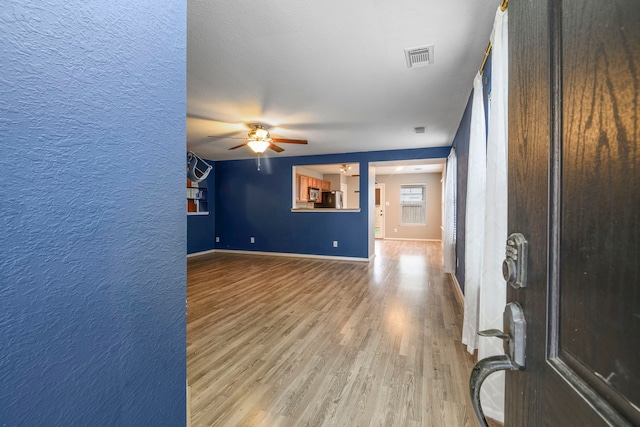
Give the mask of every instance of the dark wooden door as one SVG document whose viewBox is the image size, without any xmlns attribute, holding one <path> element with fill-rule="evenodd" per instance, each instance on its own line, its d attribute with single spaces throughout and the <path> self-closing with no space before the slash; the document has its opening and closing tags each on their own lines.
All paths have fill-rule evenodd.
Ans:
<svg viewBox="0 0 640 427">
<path fill-rule="evenodd" d="M 509 232 L 521 232 L 529 241 L 528 287 L 517 290 L 508 288 L 508 301 L 516 301 L 523 307 L 527 322 L 526 370 L 507 373 L 505 426 L 613 426 L 640 425 L 640 147 L 640 0 L 564 0 L 511 0 L 509 8 Z"/>
</svg>

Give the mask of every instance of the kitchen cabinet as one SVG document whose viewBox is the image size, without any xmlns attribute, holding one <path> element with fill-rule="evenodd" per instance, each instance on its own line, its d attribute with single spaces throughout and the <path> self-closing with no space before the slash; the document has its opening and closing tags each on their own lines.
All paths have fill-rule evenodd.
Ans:
<svg viewBox="0 0 640 427">
<path fill-rule="evenodd" d="M 297 188 L 296 197 L 296 201 L 303 202 L 308 202 L 309 192 L 309 187 L 316 188 L 320 189 L 320 198 L 317 202 L 321 202 L 321 197 L 322 191 L 331 191 L 331 183 L 320 179 L 303 175 L 296 174 L 296 182 Z"/>
<path fill-rule="evenodd" d="M 322 191 L 331 191 L 331 182 L 322 180 L 320 182 L 320 193 L 318 203 L 322 203 Z"/>
<path fill-rule="evenodd" d="M 309 201 L 308 200 L 309 177 L 302 175 L 297 175 L 298 189 L 297 200 L 303 202 Z"/>
</svg>

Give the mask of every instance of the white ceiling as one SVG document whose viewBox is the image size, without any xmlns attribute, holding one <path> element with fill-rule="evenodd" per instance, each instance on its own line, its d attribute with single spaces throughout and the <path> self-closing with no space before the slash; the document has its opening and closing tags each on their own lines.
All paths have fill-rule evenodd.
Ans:
<svg viewBox="0 0 640 427">
<path fill-rule="evenodd" d="M 354 0 L 350 1 L 276 0 L 188 0 L 187 148 L 203 157 L 214 160 L 240 159 L 256 156 L 246 146 L 229 152 L 230 147 L 243 143 L 249 123 L 262 123 L 269 126 L 272 137 L 308 139 L 308 145 L 280 144 L 286 151 L 279 154 L 267 149 L 266 156 L 291 156 L 443 146 L 451 144 L 471 90 L 473 77 L 480 66 L 500 0 Z M 434 44 L 434 65 L 409 69 L 406 65 L 403 49 Z M 428 126 L 425 134 L 416 134 L 413 129 L 418 126 Z"/>
<path fill-rule="evenodd" d="M 375 167 L 375 174 L 378 175 L 413 174 L 418 173 L 441 173 L 443 170 L 445 162 L 443 159 L 418 159 L 414 160 L 393 161 L 381 162 L 376 162 L 371 165 Z"/>
<path fill-rule="evenodd" d="M 444 170 L 445 159 L 415 159 L 413 160 L 390 161 L 380 162 L 374 162 L 370 164 L 375 168 L 375 175 L 381 175 L 410 174 L 425 173 L 440 173 Z M 344 163 L 342 164 L 325 164 L 303 165 L 299 167 L 317 172 L 324 175 L 329 174 L 336 174 L 341 173 L 341 166 L 346 165 L 350 168 L 346 172 L 347 176 L 360 175 L 359 163 Z"/>
<path fill-rule="evenodd" d="M 345 163 L 343 164 L 323 164 L 309 165 L 305 165 L 299 166 L 305 169 L 311 170 L 324 175 L 333 174 L 337 174 L 341 173 L 341 166 L 345 165 L 350 166 L 345 175 L 349 176 L 360 175 L 359 163 Z"/>
</svg>

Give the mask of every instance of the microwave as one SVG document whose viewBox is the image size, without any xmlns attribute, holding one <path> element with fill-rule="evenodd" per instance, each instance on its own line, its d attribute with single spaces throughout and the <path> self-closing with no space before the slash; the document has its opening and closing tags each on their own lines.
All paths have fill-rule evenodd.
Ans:
<svg viewBox="0 0 640 427">
<path fill-rule="evenodd" d="M 320 188 L 310 187 L 308 189 L 308 201 L 313 202 L 315 202 L 319 200 L 320 196 Z"/>
</svg>

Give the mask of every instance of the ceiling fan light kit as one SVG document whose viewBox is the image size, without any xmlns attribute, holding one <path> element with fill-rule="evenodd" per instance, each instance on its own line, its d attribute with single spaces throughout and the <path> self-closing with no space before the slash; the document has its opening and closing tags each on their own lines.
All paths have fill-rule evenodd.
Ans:
<svg viewBox="0 0 640 427">
<path fill-rule="evenodd" d="M 263 125 L 253 125 L 251 130 L 249 133 L 249 138 L 254 139 L 268 139 L 269 137 L 269 132 L 265 129 Z"/>
<path fill-rule="evenodd" d="M 274 142 L 281 143 L 304 144 L 308 144 L 307 140 L 288 139 L 280 138 L 272 138 L 264 125 L 258 124 L 249 124 L 250 129 L 248 133 L 248 141 L 243 144 L 229 148 L 230 151 L 247 145 L 254 153 L 261 154 L 265 152 L 267 148 L 277 152 L 282 152 L 284 149 L 274 144 Z"/>
<path fill-rule="evenodd" d="M 247 144 L 254 152 L 259 154 L 264 152 L 271 144 L 267 140 L 261 139 L 257 139 L 255 140 L 250 140 Z"/>
</svg>

